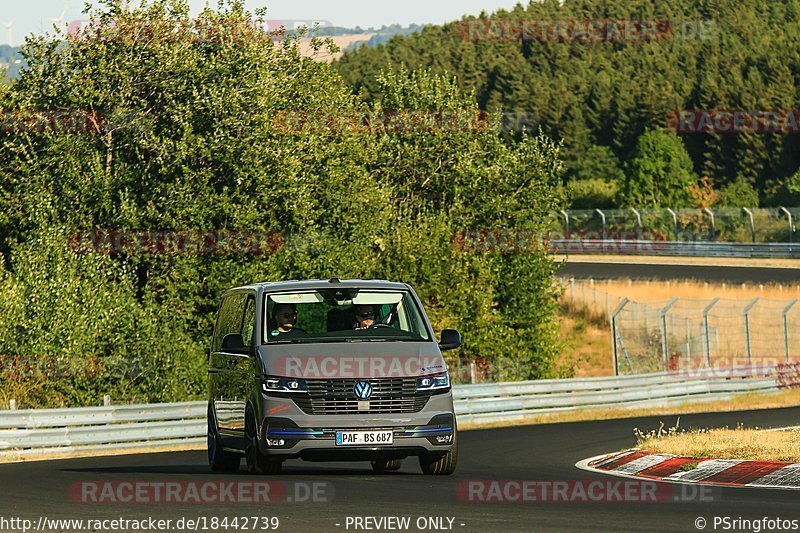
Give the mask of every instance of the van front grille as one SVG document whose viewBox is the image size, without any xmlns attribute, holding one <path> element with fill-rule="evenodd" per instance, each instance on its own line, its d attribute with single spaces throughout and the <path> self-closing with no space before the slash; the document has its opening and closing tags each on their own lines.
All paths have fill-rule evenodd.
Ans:
<svg viewBox="0 0 800 533">
<path fill-rule="evenodd" d="M 357 383 L 363 380 L 351 379 L 335 379 L 307 380 L 308 394 L 293 396 L 294 401 L 304 413 L 312 415 L 380 414 L 415 413 L 423 410 L 430 397 L 430 392 L 416 392 L 416 378 L 381 378 L 365 380 L 372 386 L 373 391 L 369 401 L 358 400 L 354 390 Z"/>
</svg>

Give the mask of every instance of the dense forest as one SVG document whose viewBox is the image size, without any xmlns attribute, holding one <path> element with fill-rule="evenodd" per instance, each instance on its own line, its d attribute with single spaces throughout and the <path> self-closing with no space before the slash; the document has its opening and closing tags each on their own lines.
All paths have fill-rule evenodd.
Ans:
<svg viewBox="0 0 800 533">
<path fill-rule="evenodd" d="M 249 24 L 254 16 L 233 0 L 193 18 L 182 0 L 156 0 L 130 10 L 124 0 L 108 0 L 93 32 L 81 37 L 30 37 L 23 51 L 29 65 L 11 85 L 0 88 L 0 110 L 5 116 L 0 139 L 0 403 L 13 398 L 28 407 L 98 405 L 105 393 L 120 402 L 162 402 L 204 398 L 207 374 L 205 364 L 220 294 L 233 287 L 265 280 L 351 278 L 403 280 L 415 286 L 437 331 L 457 326 L 464 334 L 465 346 L 450 359 L 456 380 L 460 357 L 488 364 L 497 380 L 551 378 L 571 373 L 558 362 L 561 344 L 557 334 L 555 268 L 548 249 L 540 243 L 523 253 L 490 254 L 455 245 L 454 238 L 470 230 L 513 228 L 532 235 L 544 232 L 550 211 L 564 207 L 557 185 L 562 167 L 557 146 L 544 136 L 528 136 L 511 147 L 495 127 L 473 132 L 382 130 L 369 135 L 301 129 L 302 120 L 311 115 L 380 115 L 380 109 L 361 102 L 330 66 L 305 56 L 295 38 L 278 42 Z M 445 76 L 400 70 L 379 76 L 375 91 L 392 108 L 478 113 L 476 104 Z M 252 242 L 256 235 L 279 235 L 279 247 L 219 246 L 157 248 L 158 235 L 241 235 L 241 241 Z M 138 234 L 142 246 L 110 247 L 82 235 Z M 331 42 L 314 42 L 322 54 Z"/>
<path fill-rule="evenodd" d="M 385 45 L 348 52 L 335 66 L 358 95 L 370 102 L 380 99 L 375 76 L 386 67 L 402 65 L 454 76 L 461 89 L 472 94 L 482 110 L 502 113 L 504 128 L 513 139 L 524 125 L 562 142 L 568 172 L 565 178 L 575 207 L 604 207 L 640 204 L 685 207 L 704 204 L 738 206 L 800 205 L 800 138 L 795 127 L 785 131 L 675 131 L 675 115 L 682 110 L 741 110 L 751 114 L 775 111 L 790 113 L 800 108 L 800 0 L 677 0 L 669 3 L 650 0 L 548 0 L 438 26 L 428 26 L 415 35 L 394 37 Z M 660 167 L 665 175 L 642 185 L 635 178 Z M 662 187 L 660 192 L 645 199 L 638 191 L 647 186 Z M 586 35 L 586 23 L 594 23 L 595 34 Z M 652 27 L 653 32 L 636 32 L 644 26 Z M 603 34 L 610 24 L 616 31 Z"/>
</svg>

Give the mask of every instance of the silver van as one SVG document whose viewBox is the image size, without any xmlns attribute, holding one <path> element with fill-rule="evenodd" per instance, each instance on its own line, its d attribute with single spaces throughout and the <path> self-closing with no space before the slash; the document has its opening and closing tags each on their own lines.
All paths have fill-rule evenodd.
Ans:
<svg viewBox="0 0 800 533">
<path fill-rule="evenodd" d="M 278 474 L 287 459 L 314 461 L 369 461 L 377 473 L 398 470 L 405 458 L 415 455 L 424 474 L 447 475 L 454 473 L 457 461 L 457 428 L 450 381 L 442 351 L 460 348 L 462 338 L 457 330 L 444 330 L 438 343 L 419 299 L 409 284 L 389 282 L 334 279 L 257 284 L 231 290 L 224 295 L 218 313 L 209 359 L 208 458 L 213 471 L 235 471 L 243 456 L 251 474 Z"/>
</svg>

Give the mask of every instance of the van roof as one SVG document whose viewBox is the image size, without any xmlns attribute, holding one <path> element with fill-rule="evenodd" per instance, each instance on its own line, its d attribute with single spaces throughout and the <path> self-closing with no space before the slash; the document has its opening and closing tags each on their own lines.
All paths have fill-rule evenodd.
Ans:
<svg viewBox="0 0 800 533">
<path fill-rule="evenodd" d="M 238 288 L 231 290 L 252 289 L 261 289 L 266 292 L 279 292 L 295 290 L 312 290 L 327 289 L 338 286 L 350 288 L 365 289 L 404 290 L 408 290 L 409 286 L 404 283 L 381 280 L 339 280 L 337 277 L 332 279 L 324 280 L 315 279 L 302 281 L 298 280 L 292 280 L 277 282 L 264 282 Z"/>
</svg>

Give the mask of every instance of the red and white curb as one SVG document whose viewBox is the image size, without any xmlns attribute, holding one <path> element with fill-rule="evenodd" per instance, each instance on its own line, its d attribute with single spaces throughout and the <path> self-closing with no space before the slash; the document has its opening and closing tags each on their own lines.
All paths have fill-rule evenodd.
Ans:
<svg viewBox="0 0 800 533">
<path fill-rule="evenodd" d="M 800 463 L 791 463 L 767 461 L 722 460 L 687 458 L 664 454 L 655 454 L 637 449 L 632 449 L 619 453 L 600 456 L 581 461 L 575 466 L 582 470 L 629 478 L 655 480 L 676 483 L 685 483 L 745 488 L 762 488 L 792 490 L 800 490 Z"/>
</svg>

